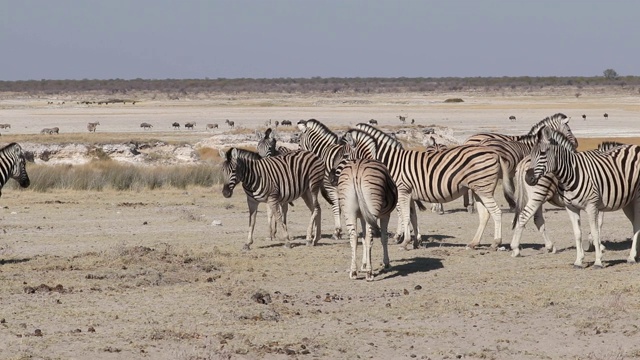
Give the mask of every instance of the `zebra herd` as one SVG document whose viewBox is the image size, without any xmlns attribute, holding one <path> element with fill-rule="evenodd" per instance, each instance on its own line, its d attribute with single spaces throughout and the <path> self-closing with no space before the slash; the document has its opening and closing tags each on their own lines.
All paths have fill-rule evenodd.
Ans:
<svg viewBox="0 0 640 360">
<path fill-rule="evenodd" d="M 584 255 L 579 224 L 580 209 L 588 214 L 596 257 L 595 266 L 602 267 L 602 248 L 599 238 L 603 212 L 622 210 L 632 223 L 634 235 L 628 262 L 635 263 L 637 239 L 640 234 L 640 146 L 604 142 L 597 150 L 578 152 L 576 139 L 569 126 L 569 118 L 559 112 L 535 124 L 527 134 L 515 136 L 492 133 L 482 133 L 471 136 L 462 146 L 429 146 L 421 150 L 406 150 L 400 141 L 368 123 L 360 123 L 339 136 L 317 119 L 300 120 L 297 125 L 301 132 L 298 141 L 299 151 L 277 146 L 274 132 L 269 128 L 260 138 L 256 152 L 232 148 L 221 152 L 224 178 L 223 195 L 230 198 L 237 183 L 242 183 L 249 204 L 250 228 L 245 250 L 253 244 L 253 231 L 258 203 L 266 202 L 271 239 L 279 232 L 286 245 L 290 246 L 286 214 L 290 202 L 300 197 L 304 199 L 312 214 L 307 233 L 307 245 L 316 245 L 320 235 L 320 210 L 317 201 L 319 191 L 331 206 L 334 219 L 333 239 L 341 239 L 343 215 L 352 246 L 351 278 L 356 278 L 356 218 L 362 221 L 364 251 L 361 270 L 365 272 L 367 281 L 374 279 L 371 264 L 371 237 L 379 231 L 383 246 L 383 262 L 386 269 L 389 265 L 387 246 L 387 229 L 390 214 L 395 207 L 399 216 L 396 241 L 406 249 L 418 247 L 421 237 L 417 221 L 416 207 L 424 209 L 422 202 L 441 203 L 449 202 L 470 192 L 477 208 L 479 223 L 474 236 L 467 246 L 472 249 L 478 246 L 489 219 L 493 219 L 495 237 L 490 247 L 497 249 L 502 243 L 502 212 L 494 197 L 495 188 L 502 182 L 505 197 L 515 212 L 513 223 L 512 256 L 519 256 L 522 230 L 531 217 L 542 234 L 548 251 L 555 252 L 555 246 L 545 233 L 542 205 L 548 201 L 567 208 L 574 231 L 577 251 L 575 266 L 582 266 Z"/>
</svg>

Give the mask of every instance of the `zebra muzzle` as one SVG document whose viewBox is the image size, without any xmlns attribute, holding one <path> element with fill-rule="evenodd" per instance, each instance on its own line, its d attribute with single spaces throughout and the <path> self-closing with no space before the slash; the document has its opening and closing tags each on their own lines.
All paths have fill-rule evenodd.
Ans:
<svg viewBox="0 0 640 360">
<path fill-rule="evenodd" d="M 525 182 L 530 186 L 535 186 L 537 183 L 539 179 L 539 178 L 535 176 L 534 171 L 534 169 L 528 169 L 525 174 Z"/>
</svg>

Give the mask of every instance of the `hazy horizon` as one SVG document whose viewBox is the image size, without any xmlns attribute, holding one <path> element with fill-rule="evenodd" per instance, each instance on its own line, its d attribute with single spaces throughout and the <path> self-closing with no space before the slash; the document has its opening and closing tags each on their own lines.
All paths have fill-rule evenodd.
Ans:
<svg viewBox="0 0 640 360">
<path fill-rule="evenodd" d="M 640 48 L 636 43 L 640 30 L 640 2 L 630 0 L 596 1 L 544 0 L 536 1 L 485 0 L 420 1 L 416 0 L 385 1 L 375 0 L 336 1 L 272 0 L 267 1 L 229 0 L 222 1 L 190 0 L 179 2 L 168 0 L 116 0 L 107 2 L 72 0 L 39 1 L 31 0 L 20 1 L 0 0 L 0 50 L 0 80 L 165 79 L 363 78 L 517 77 L 521 76 L 542 77 L 602 76 L 605 69 L 614 69 L 620 76 L 639 75 Z"/>
</svg>

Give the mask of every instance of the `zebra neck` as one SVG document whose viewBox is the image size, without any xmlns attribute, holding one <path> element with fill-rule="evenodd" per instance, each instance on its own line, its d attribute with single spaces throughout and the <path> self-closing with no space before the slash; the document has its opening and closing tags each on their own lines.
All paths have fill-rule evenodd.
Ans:
<svg viewBox="0 0 640 360">
<path fill-rule="evenodd" d="M 559 146 L 552 146 L 552 152 L 550 155 L 555 157 L 556 164 L 556 168 L 551 171 L 556 177 L 560 184 L 561 188 L 566 191 L 570 191 L 574 189 L 579 185 L 580 179 L 577 172 L 578 154 L 567 150 Z"/>
</svg>

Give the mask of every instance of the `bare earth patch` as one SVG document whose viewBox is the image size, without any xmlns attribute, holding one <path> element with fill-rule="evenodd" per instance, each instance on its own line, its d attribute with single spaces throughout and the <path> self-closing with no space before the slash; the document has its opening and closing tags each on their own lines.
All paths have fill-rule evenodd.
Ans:
<svg viewBox="0 0 640 360">
<path fill-rule="evenodd" d="M 295 247 L 285 250 L 282 241 L 269 242 L 263 204 L 256 225 L 256 240 L 251 251 L 241 251 L 247 235 L 248 215 L 244 193 L 237 191 L 231 199 L 222 198 L 219 185 L 208 188 L 170 189 L 118 192 L 55 191 L 39 193 L 30 190 L 4 189 L 0 203 L 0 358 L 159 359 L 352 358 L 397 359 L 624 359 L 640 357 L 640 308 L 637 265 L 626 264 L 632 227 L 621 212 L 606 214 L 602 238 L 606 246 L 604 270 L 592 270 L 593 254 L 587 253 L 585 270 L 571 268 L 576 255 L 566 210 L 546 207 L 547 230 L 558 243 L 559 253 L 546 255 L 540 234 L 530 224 L 524 232 L 522 258 L 511 258 L 509 251 L 491 251 L 488 246 L 493 234 L 489 228 L 478 251 L 464 249 L 477 227 L 478 215 L 464 212 L 460 199 L 446 205 L 445 215 L 426 212 L 418 214 L 425 237 L 419 250 L 405 251 L 390 245 L 391 270 L 381 274 L 381 249 L 377 239 L 373 249 L 376 282 L 348 279 L 350 248 L 347 240 L 330 240 L 333 219 L 327 203 L 322 201 L 323 238 L 317 247 L 303 246 L 308 214 L 303 202 L 296 202 L 288 220 Z M 259 107 L 183 103 L 163 106 L 139 103 L 134 108 L 102 108 L 97 136 L 147 139 L 156 138 L 191 144 L 211 139 L 206 130 L 173 132 L 169 129 L 146 134 L 133 127 L 160 114 L 162 121 L 191 119 L 190 115 L 243 120 L 248 132 L 264 128 L 264 119 L 320 118 L 337 127 L 377 118 L 393 129 L 400 125 L 396 115 L 407 113 L 425 126 L 441 126 L 453 129 L 451 135 L 461 140 L 473 128 L 524 134 L 533 123 L 560 110 L 572 116 L 572 126 L 579 138 L 595 132 L 604 137 L 605 127 L 593 120 L 582 121 L 579 101 L 598 112 L 608 111 L 612 125 L 640 131 L 633 122 L 639 110 L 622 99 L 601 101 L 587 94 L 577 99 L 480 97 L 475 103 L 466 96 L 442 94 L 442 98 L 463 97 L 462 104 L 418 104 L 413 94 L 404 100 L 369 98 L 370 103 L 324 103 L 303 98 L 305 105 Z M 54 119 L 40 116 L 42 109 L 18 107 L 0 101 L 2 121 L 24 124 L 2 133 L 2 140 L 37 138 L 30 130 L 51 125 Z M 95 108 L 61 109 L 81 114 L 65 123 L 79 135 Z M 511 216 L 503 200 L 503 244 L 511 241 Z M 512 111 L 518 118 L 515 125 L 507 119 Z M 116 114 L 128 111 L 126 122 Z M 395 229 L 397 219 L 393 215 L 390 228 Z"/>
</svg>

